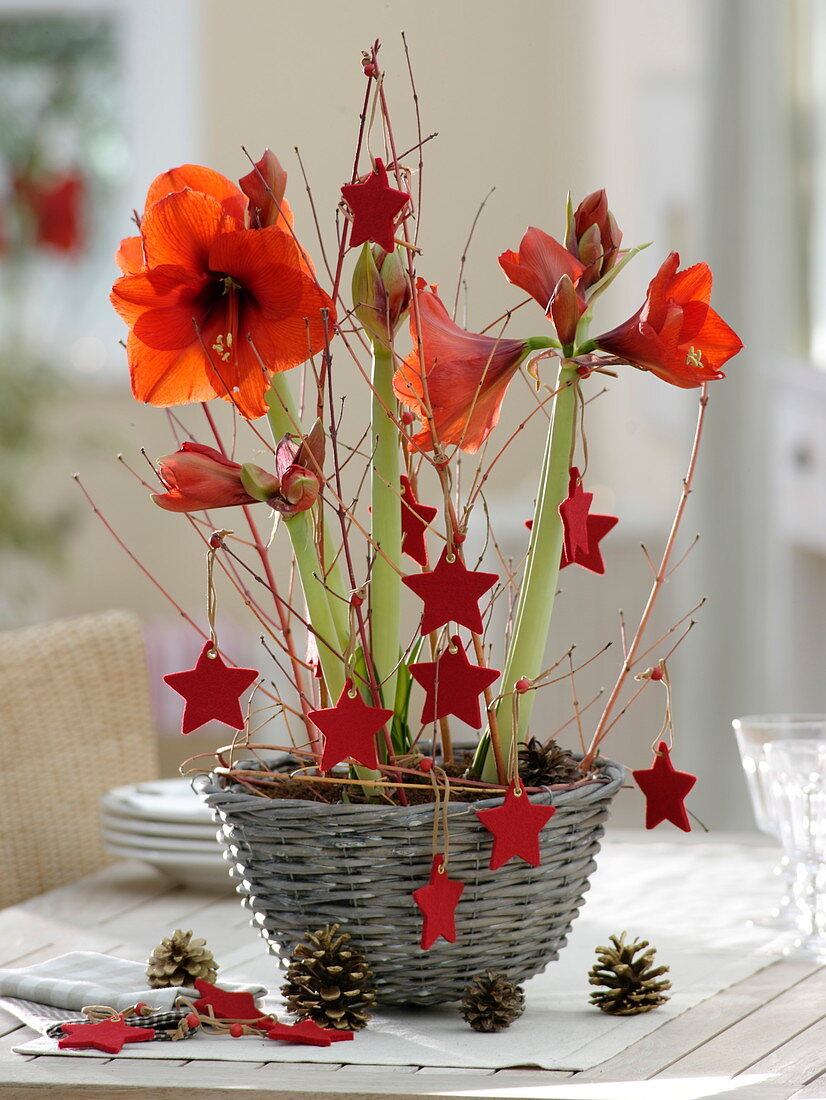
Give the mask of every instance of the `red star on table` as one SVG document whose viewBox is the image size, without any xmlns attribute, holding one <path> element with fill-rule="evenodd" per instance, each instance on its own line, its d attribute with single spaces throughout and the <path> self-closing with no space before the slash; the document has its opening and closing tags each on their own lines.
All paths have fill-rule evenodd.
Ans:
<svg viewBox="0 0 826 1100">
<path fill-rule="evenodd" d="M 555 813 L 555 807 L 532 804 L 523 787 L 516 788 L 516 780 L 511 780 L 502 805 L 491 809 L 476 811 L 478 819 L 494 837 L 489 868 L 495 870 L 517 856 L 533 866 L 539 866 L 541 861 L 539 834 L 548 821 Z"/>
<path fill-rule="evenodd" d="M 652 767 L 648 769 L 635 770 L 631 773 L 646 797 L 646 829 L 652 829 L 667 819 L 683 831 L 689 832 L 691 828 L 687 813 L 683 804 L 684 800 L 696 783 L 696 777 L 689 773 L 677 771 L 670 760 L 670 752 L 666 743 L 662 741 L 658 745 Z"/>
<path fill-rule="evenodd" d="M 605 573 L 605 566 L 599 545 L 602 538 L 611 531 L 618 521 L 617 517 L 591 514 L 587 517 L 588 533 L 588 551 L 578 551 L 571 559 L 567 556 L 564 545 L 563 548 L 560 569 L 572 564 L 579 565 L 595 573 L 600 575 Z"/>
<path fill-rule="evenodd" d="M 65 1036 L 58 1041 L 58 1048 L 63 1049 L 95 1049 L 110 1054 L 116 1054 L 120 1052 L 124 1044 L 153 1040 L 155 1036 L 155 1030 L 151 1028 L 142 1028 L 128 1025 L 120 1017 L 93 1023 L 76 1024 L 68 1023 L 62 1025 Z"/>
<path fill-rule="evenodd" d="M 455 552 L 446 547 L 433 571 L 413 575 L 403 578 L 403 583 L 422 599 L 425 606 L 420 630 L 423 636 L 452 621 L 478 634 L 483 633 L 483 625 L 477 602 L 498 580 L 498 574 L 468 570 Z"/>
<path fill-rule="evenodd" d="M 584 491 L 578 468 L 572 466 L 569 470 L 569 485 L 568 496 L 559 506 L 558 510 L 563 523 L 564 543 L 564 554 L 569 560 L 574 560 L 578 554 L 587 554 L 589 546 L 589 536 L 588 515 L 593 495 Z"/>
<path fill-rule="evenodd" d="M 294 1025 L 276 1024 L 268 1033 L 268 1038 L 272 1040 L 305 1045 L 329 1047 L 333 1042 L 354 1040 L 354 1032 L 348 1031 L 322 1028 L 309 1018 Z"/>
<path fill-rule="evenodd" d="M 424 567 L 428 565 L 428 558 L 425 537 L 427 527 L 437 514 L 438 508 L 419 503 L 416 499 L 409 481 L 405 475 L 400 478 L 402 488 L 401 505 L 402 551 Z"/>
<path fill-rule="evenodd" d="M 375 769 L 378 765 L 375 736 L 393 715 L 393 710 L 368 706 L 357 692 L 352 697 L 353 683 L 348 679 L 334 707 L 310 711 L 308 716 L 325 737 L 321 766 L 323 772 L 349 758 L 368 768 Z"/>
<path fill-rule="evenodd" d="M 448 715 L 453 715 L 478 730 L 482 723 L 479 697 L 501 674 L 496 670 L 470 664 L 460 638 L 455 635 L 451 640 L 451 647 L 444 650 L 435 662 L 423 662 L 410 665 L 409 670 L 414 679 L 423 687 L 427 693 L 421 717 L 423 724 Z"/>
<path fill-rule="evenodd" d="M 206 1016 L 210 1007 L 215 1018 L 251 1022 L 268 1018 L 256 1005 L 252 994 L 243 991 L 235 992 L 225 990 L 202 979 L 196 979 L 195 987 L 200 996 L 194 1003 L 196 1011 Z"/>
<path fill-rule="evenodd" d="M 194 669 L 164 675 L 163 680 L 186 701 L 182 719 L 181 733 L 188 734 L 211 720 L 216 720 L 236 729 L 244 729 L 244 717 L 241 710 L 240 697 L 258 677 L 258 670 L 227 666 L 211 641 L 206 641 Z"/>
<path fill-rule="evenodd" d="M 389 185 L 387 171 L 381 159 L 376 157 L 375 168 L 366 181 L 342 186 L 341 193 L 353 214 L 349 244 L 351 248 L 369 241 L 375 242 L 386 252 L 393 252 L 395 245 L 395 221 L 398 214 L 410 200 L 410 194 L 393 188 Z"/>
<path fill-rule="evenodd" d="M 423 916 L 423 924 L 420 945 L 423 950 L 427 950 L 441 937 L 452 943 L 456 941 L 455 910 L 466 885 L 449 878 L 443 854 L 436 854 L 433 859 L 429 884 L 414 891 L 413 897 Z"/>
</svg>

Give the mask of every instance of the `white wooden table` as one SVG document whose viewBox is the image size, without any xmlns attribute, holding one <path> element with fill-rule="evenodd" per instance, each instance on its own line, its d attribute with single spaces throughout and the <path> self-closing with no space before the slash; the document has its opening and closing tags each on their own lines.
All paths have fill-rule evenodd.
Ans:
<svg viewBox="0 0 826 1100">
<path fill-rule="evenodd" d="M 745 1100 L 826 1100 L 826 969 L 809 962 L 781 960 L 697 1005 L 595 1068 L 577 1074 L 531 1069 L 479 1070 L 407 1066 L 365 1066 L 188 1060 L 183 1042 L 180 1060 L 153 1061 L 113 1057 L 25 1057 L 11 1049 L 34 1035 L 9 1014 L 0 1014 L 0 1097 L 30 1100 L 45 1096 L 78 1100 L 127 1100 L 147 1096 L 163 1100 L 216 1100 L 233 1096 L 250 1100 L 354 1096 L 366 1100 L 395 1096 L 513 1100 L 684 1100 L 730 1093 Z M 102 951 L 142 960 L 147 954 L 146 944 L 176 927 L 196 927 L 198 935 L 206 936 L 227 976 L 264 950 L 237 900 L 176 887 L 142 863 L 121 862 L 71 885 L 0 912 L 0 966 L 23 966 L 73 949 Z M 683 840 L 673 843 L 677 872 Z M 645 844 L 635 841 L 641 860 L 645 862 Z M 737 883 L 737 866 L 731 866 L 732 883 Z"/>
</svg>

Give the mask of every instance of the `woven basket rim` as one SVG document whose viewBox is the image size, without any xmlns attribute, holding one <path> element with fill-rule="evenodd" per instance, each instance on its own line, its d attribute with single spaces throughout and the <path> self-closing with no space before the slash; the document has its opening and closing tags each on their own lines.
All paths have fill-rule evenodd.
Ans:
<svg viewBox="0 0 826 1100">
<path fill-rule="evenodd" d="M 269 798 L 229 789 L 221 785 L 215 772 L 197 777 L 193 780 L 193 788 L 206 802 L 214 798 L 233 802 L 238 806 L 245 804 L 260 811 L 267 807 L 298 815 L 331 817 L 336 816 L 352 817 L 361 814 L 375 815 L 383 812 L 397 820 L 425 815 L 432 816 L 433 802 L 402 806 L 380 803 L 327 803 L 310 800 Z M 617 762 L 601 757 L 594 761 L 604 775 L 577 786 L 553 791 L 546 787 L 529 795 L 532 800 L 562 808 L 613 797 L 625 779 L 625 767 Z M 503 802 L 504 794 L 471 802 L 453 802 L 448 807 L 448 814 L 466 813 L 469 806 L 474 809 L 491 807 Z M 571 754 L 576 757 L 582 754 Z"/>
</svg>

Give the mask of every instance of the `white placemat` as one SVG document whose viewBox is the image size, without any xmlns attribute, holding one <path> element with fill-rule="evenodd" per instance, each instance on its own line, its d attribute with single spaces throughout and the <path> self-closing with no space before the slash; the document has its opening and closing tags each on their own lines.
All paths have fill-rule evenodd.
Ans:
<svg viewBox="0 0 826 1100">
<path fill-rule="evenodd" d="M 338 1063 L 493 1068 L 524 1066 L 577 1071 L 597 1065 L 701 1001 L 768 965 L 772 959 L 754 952 L 770 938 L 768 933 L 745 926 L 746 919 L 770 909 L 777 886 L 772 874 L 776 852 L 725 843 L 711 843 L 691 837 L 680 843 L 606 844 L 588 901 L 559 960 L 525 986 L 527 1006 L 524 1016 L 505 1032 L 487 1036 L 471 1032 L 451 1005 L 435 1009 L 381 1011 L 352 1043 L 315 1048 L 281 1044 L 251 1037 L 234 1040 L 200 1035 L 180 1043 L 129 1044 L 118 1057 Z M 587 973 L 593 963 L 595 946 L 605 943 L 609 934 L 624 931 L 649 939 L 657 948 L 657 961 L 671 966 L 672 998 L 664 1007 L 635 1017 L 610 1017 L 589 1006 Z M 56 1041 L 39 1037 L 14 1049 L 25 1054 L 57 1054 Z M 94 1052 L 61 1052 L 75 1057 L 94 1056 Z"/>
</svg>

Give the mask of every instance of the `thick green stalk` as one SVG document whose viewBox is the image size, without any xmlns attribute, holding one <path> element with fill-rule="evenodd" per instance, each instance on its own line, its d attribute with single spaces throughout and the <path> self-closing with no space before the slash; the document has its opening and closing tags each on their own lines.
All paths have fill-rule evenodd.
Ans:
<svg viewBox="0 0 826 1100">
<path fill-rule="evenodd" d="M 399 661 L 401 617 L 401 583 L 399 574 L 401 555 L 401 522 L 399 454 L 400 443 L 398 429 L 386 410 L 396 410 L 397 402 L 392 383 L 394 370 L 391 351 L 376 340 L 373 345 L 371 432 L 373 455 L 371 474 L 371 531 L 373 542 L 383 552 L 375 556 L 370 577 L 370 630 L 373 663 L 385 706 L 393 707 L 396 690 L 396 667 Z"/>
<path fill-rule="evenodd" d="M 519 678 L 535 679 L 542 670 L 563 546 L 563 528 L 558 509 L 568 492 L 569 467 L 576 411 L 576 367 L 562 362 L 558 382 L 560 390 L 555 399 L 553 415 L 547 440 L 528 553 L 501 688 L 505 695 L 497 709 L 502 756 L 507 760 L 513 738 L 525 740 L 536 692 L 519 695 L 518 729 L 514 731 L 512 691 Z M 479 746 L 485 753 L 481 777 L 492 782 L 496 780 L 495 763 L 487 739 Z"/>
</svg>

